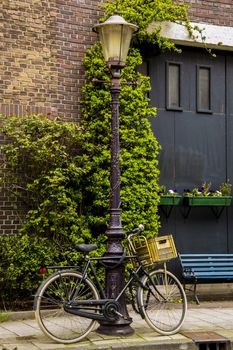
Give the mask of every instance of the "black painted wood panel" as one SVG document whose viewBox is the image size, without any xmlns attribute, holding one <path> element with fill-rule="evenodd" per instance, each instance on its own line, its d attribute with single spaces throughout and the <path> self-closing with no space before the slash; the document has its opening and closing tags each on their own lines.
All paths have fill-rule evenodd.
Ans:
<svg viewBox="0 0 233 350">
<path fill-rule="evenodd" d="M 204 182 L 211 182 L 214 189 L 229 178 L 233 184 L 233 57 L 231 53 L 218 52 L 216 58 L 211 57 L 205 50 L 189 49 L 184 48 L 181 55 L 172 53 L 148 57 L 152 89 L 150 96 L 152 104 L 157 107 L 157 117 L 151 120 L 152 128 L 162 147 L 159 160 L 161 175 L 161 183 L 170 188 L 176 187 L 181 194 L 187 188 L 191 189 L 195 186 L 200 185 Z M 161 234 L 173 233 L 178 250 L 184 253 L 215 253 L 233 252 L 233 207 L 224 210 L 220 218 L 217 221 L 210 208 L 192 208 L 188 217 L 184 219 L 184 207 L 173 208 L 170 218 L 166 219 L 161 211 Z M 166 110 L 166 66 L 169 62 L 179 62 L 181 66 L 181 91 L 182 111 Z M 206 66 L 211 68 L 211 113 L 198 113 L 197 108 L 197 74 L 198 66 Z"/>
</svg>

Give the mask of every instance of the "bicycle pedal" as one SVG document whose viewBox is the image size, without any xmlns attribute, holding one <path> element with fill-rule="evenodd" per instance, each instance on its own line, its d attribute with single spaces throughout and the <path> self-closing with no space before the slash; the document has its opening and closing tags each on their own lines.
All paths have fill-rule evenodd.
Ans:
<svg viewBox="0 0 233 350">
<path fill-rule="evenodd" d="M 115 310 L 114 309 L 114 313 L 119 316 L 123 318 L 125 318 L 124 315 L 119 312 Z"/>
</svg>

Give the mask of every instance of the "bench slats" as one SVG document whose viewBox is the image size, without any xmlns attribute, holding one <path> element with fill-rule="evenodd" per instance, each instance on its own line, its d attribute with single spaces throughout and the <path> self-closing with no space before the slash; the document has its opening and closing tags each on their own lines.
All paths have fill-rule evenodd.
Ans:
<svg viewBox="0 0 233 350">
<path fill-rule="evenodd" d="M 202 272 L 203 271 L 215 273 L 213 272 L 226 272 L 230 273 L 232 272 L 233 274 L 233 268 L 212 268 L 208 269 L 204 267 L 202 268 L 192 268 L 191 270 L 196 273 Z M 188 270 L 190 269 L 185 269 Z"/>
<path fill-rule="evenodd" d="M 208 254 L 198 254 L 194 253 L 192 254 L 188 254 L 184 253 L 186 254 L 181 254 L 179 255 L 185 258 L 186 257 L 210 257 L 208 258 L 215 257 L 233 257 L 233 254 L 227 254 L 229 253 L 224 254 L 220 253 Z"/>
<path fill-rule="evenodd" d="M 208 280 L 212 281 L 216 280 L 220 282 L 228 281 L 233 279 L 233 254 L 179 254 L 180 260 L 183 271 L 183 275 L 184 279 L 189 281 L 193 281 L 194 285 L 194 296 L 198 304 L 199 302 L 196 292 L 196 286 L 199 280 L 203 283 L 209 282 Z"/>
<path fill-rule="evenodd" d="M 209 276 L 214 276 L 218 277 L 227 276 L 233 276 L 233 271 L 212 271 L 214 272 L 210 271 L 194 271 L 195 275 L 199 277 L 200 276 L 204 276 L 202 275 Z"/>
<path fill-rule="evenodd" d="M 183 262 L 182 265 L 184 267 L 191 267 L 193 268 L 204 267 L 206 266 L 207 268 L 214 267 L 229 267 L 229 268 L 233 267 L 233 263 L 220 263 L 214 262 L 210 264 L 202 263 L 204 262 L 198 263 L 200 262 L 196 263 L 192 263 L 188 262 L 189 263 Z"/>
<path fill-rule="evenodd" d="M 213 259 L 214 258 L 205 259 L 201 258 L 187 259 L 182 257 L 182 261 L 185 263 L 188 262 L 192 263 L 190 262 L 207 262 L 205 263 L 210 262 L 208 263 L 215 262 L 224 262 L 228 263 L 233 262 L 233 259 L 227 259 L 226 261 L 226 258 L 220 259 L 215 258 Z"/>
</svg>

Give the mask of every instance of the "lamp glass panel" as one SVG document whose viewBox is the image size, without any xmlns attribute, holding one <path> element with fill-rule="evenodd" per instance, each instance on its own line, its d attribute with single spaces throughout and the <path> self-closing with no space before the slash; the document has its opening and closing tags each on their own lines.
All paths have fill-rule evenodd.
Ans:
<svg viewBox="0 0 233 350">
<path fill-rule="evenodd" d="M 126 62 L 127 57 L 133 33 L 135 30 L 135 29 L 129 26 L 123 26 L 122 33 L 121 53 L 121 61 Z"/>
<path fill-rule="evenodd" d="M 99 28 L 100 40 L 102 44 L 104 55 L 104 57 L 107 62 L 112 60 L 114 61 L 125 62 L 127 57 L 128 52 L 133 31 L 131 27 L 120 25 L 107 25 Z"/>
</svg>

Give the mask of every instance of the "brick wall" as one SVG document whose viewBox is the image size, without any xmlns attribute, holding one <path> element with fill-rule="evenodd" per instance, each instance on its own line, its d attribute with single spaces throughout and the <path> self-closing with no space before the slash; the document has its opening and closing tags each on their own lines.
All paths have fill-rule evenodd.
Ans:
<svg viewBox="0 0 233 350">
<path fill-rule="evenodd" d="M 72 117 L 77 117 L 77 114 L 80 115 L 80 99 L 81 91 L 84 81 L 83 59 L 85 55 L 86 50 L 91 47 L 94 41 L 96 41 L 96 35 L 92 31 L 92 27 L 97 23 L 101 13 L 97 4 L 104 1 L 88 0 L 75 0 L 77 1 L 57 0 L 57 21 L 56 25 L 57 35 L 57 72 L 58 76 L 57 95 L 55 102 L 55 105 L 59 112 L 67 118 Z"/>
<path fill-rule="evenodd" d="M 80 94 L 84 79 L 84 73 L 82 64 L 86 49 L 91 46 L 97 36 L 90 30 L 98 20 L 100 13 L 97 0 L 1 0 L 0 7 L 0 50 L 1 54 L 0 67 L 0 113 L 5 115 L 14 114 L 36 113 L 41 112 L 47 114 L 51 113 L 61 115 L 68 119 L 76 118 L 79 114 Z"/>
<path fill-rule="evenodd" d="M 189 11 L 190 19 L 194 21 L 201 22 L 206 22 L 217 25 L 224 26 L 233 26 L 233 4 L 232 0 L 177 0 L 187 4 L 191 4 L 191 7 Z"/>
</svg>

